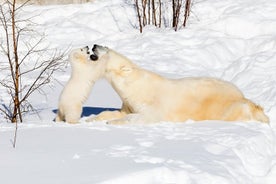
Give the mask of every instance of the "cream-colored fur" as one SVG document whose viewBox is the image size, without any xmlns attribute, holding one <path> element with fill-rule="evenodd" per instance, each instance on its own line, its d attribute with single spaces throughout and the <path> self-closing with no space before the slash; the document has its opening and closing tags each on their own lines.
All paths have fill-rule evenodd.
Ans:
<svg viewBox="0 0 276 184">
<path fill-rule="evenodd" d="M 58 111 L 56 121 L 65 121 L 69 123 L 78 123 L 81 116 L 83 103 L 85 102 L 90 93 L 93 86 L 95 82 L 101 75 L 101 68 L 97 68 L 97 63 L 90 59 L 89 47 L 84 47 L 86 48 L 81 48 L 75 49 L 71 51 L 69 57 L 71 68 L 71 76 L 69 80 L 61 93 L 59 100 Z"/>
<path fill-rule="evenodd" d="M 214 120 L 237 121 L 252 121 L 269 122 L 268 118 L 264 113 L 262 108 L 244 97 L 241 91 L 235 86 L 228 82 L 212 78 L 196 78 L 168 79 L 149 71 L 143 69 L 133 64 L 130 60 L 118 53 L 106 47 L 95 45 L 93 51 L 99 58 L 96 62 L 100 63 L 105 69 L 104 77 L 108 80 L 119 95 L 123 102 L 122 110 L 113 112 L 105 111 L 94 118 L 94 120 L 106 120 L 110 123 L 114 124 L 133 123 L 146 123 L 162 121 L 182 122 L 191 119 L 198 121 L 201 120 Z M 89 121 L 93 121 L 92 117 Z"/>
</svg>

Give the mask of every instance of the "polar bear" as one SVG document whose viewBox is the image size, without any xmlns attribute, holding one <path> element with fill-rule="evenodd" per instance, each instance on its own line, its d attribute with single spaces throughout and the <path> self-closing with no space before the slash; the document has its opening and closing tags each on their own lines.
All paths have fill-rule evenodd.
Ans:
<svg viewBox="0 0 276 184">
<path fill-rule="evenodd" d="M 82 110 L 82 106 L 88 97 L 95 82 L 100 76 L 102 76 L 101 72 L 101 68 L 97 68 L 97 63 L 90 59 L 90 54 L 88 45 L 87 47 L 74 49 L 69 53 L 69 59 L 71 67 L 71 75 L 69 80 L 62 91 L 59 99 L 58 110 L 57 116 L 55 120 L 58 122 L 61 121 L 65 121 L 69 123 L 77 123 L 81 116 Z"/>
<path fill-rule="evenodd" d="M 179 122 L 183 122 L 189 119 L 197 121 L 204 120 L 246 121 L 258 121 L 268 123 L 269 119 L 264 113 L 262 108 L 244 97 L 241 91 L 235 86 L 228 82 L 213 78 L 193 78 L 171 79 L 166 78 L 152 72 L 143 69 L 132 63 L 129 59 L 109 48 L 97 45 L 94 45 L 91 57 L 96 62 L 104 68 L 103 76 L 107 79 L 121 98 L 123 103 L 121 111 L 105 111 L 94 117 L 89 118 L 88 121 L 99 120 L 105 120 L 111 124 L 138 123 L 146 123 L 164 121 Z"/>
</svg>

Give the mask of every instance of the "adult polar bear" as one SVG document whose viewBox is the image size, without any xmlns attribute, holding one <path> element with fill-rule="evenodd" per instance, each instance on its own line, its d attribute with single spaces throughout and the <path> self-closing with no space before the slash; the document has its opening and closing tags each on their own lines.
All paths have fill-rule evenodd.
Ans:
<svg viewBox="0 0 276 184">
<path fill-rule="evenodd" d="M 97 63 L 92 61 L 90 58 L 89 46 L 85 46 L 87 47 L 74 49 L 69 53 L 69 59 L 71 66 L 71 76 L 60 95 L 57 116 L 55 120 L 58 122 L 61 121 L 65 121 L 69 123 L 78 123 L 81 116 L 83 103 L 84 103 L 89 95 L 94 83 L 101 76 L 97 73 L 91 70 L 100 70 L 101 68 L 98 69 Z"/>
<path fill-rule="evenodd" d="M 140 68 L 134 64 L 127 58 L 116 52 L 106 47 L 94 45 L 92 59 L 104 68 L 102 75 L 109 81 L 121 98 L 123 102 L 123 108 L 119 111 L 105 111 L 94 117 L 88 119 L 87 121 L 98 120 L 106 120 L 112 124 L 137 123 L 143 123 L 163 121 L 181 122 L 189 119 L 198 120 L 214 120 L 237 121 L 257 121 L 269 123 L 269 119 L 264 113 L 262 108 L 244 97 L 241 91 L 231 83 L 212 78 L 196 78 L 168 79 L 146 70 Z M 93 68 L 93 73 L 97 70 Z"/>
</svg>

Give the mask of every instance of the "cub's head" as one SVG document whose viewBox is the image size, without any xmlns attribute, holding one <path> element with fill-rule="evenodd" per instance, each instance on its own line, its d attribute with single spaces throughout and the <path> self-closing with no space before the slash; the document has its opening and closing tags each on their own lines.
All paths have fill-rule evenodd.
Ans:
<svg viewBox="0 0 276 184">
<path fill-rule="evenodd" d="M 86 47 L 74 49 L 70 52 L 69 59 L 72 64 L 85 64 L 89 62 L 91 62 L 89 48 L 87 45 Z"/>
</svg>

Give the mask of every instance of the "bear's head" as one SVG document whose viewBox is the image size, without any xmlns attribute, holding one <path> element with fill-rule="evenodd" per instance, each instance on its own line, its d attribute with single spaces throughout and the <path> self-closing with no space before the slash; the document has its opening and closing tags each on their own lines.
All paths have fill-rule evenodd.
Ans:
<svg viewBox="0 0 276 184">
<path fill-rule="evenodd" d="M 102 46 L 98 45 L 95 44 L 92 49 L 93 53 L 90 57 L 91 59 L 92 60 L 96 62 L 100 65 L 105 68 L 105 75 L 107 78 L 115 75 L 119 77 L 124 77 L 128 76 L 132 72 L 135 67 L 135 66 L 129 59 L 122 55 L 112 50 L 107 47 Z"/>
<path fill-rule="evenodd" d="M 73 49 L 70 53 L 69 58 L 70 61 L 72 65 L 79 64 L 88 64 L 86 63 L 91 62 L 89 48 L 87 45 L 86 47 Z"/>
<path fill-rule="evenodd" d="M 90 56 L 91 60 L 96 61 L 103 57 L 106 57 L 109 50 L 109 48 L 107 47 L 102 46 L 95 44 L 92 49 L 92 50 L 94 54 L 93 54 Z"/>
</svg>

